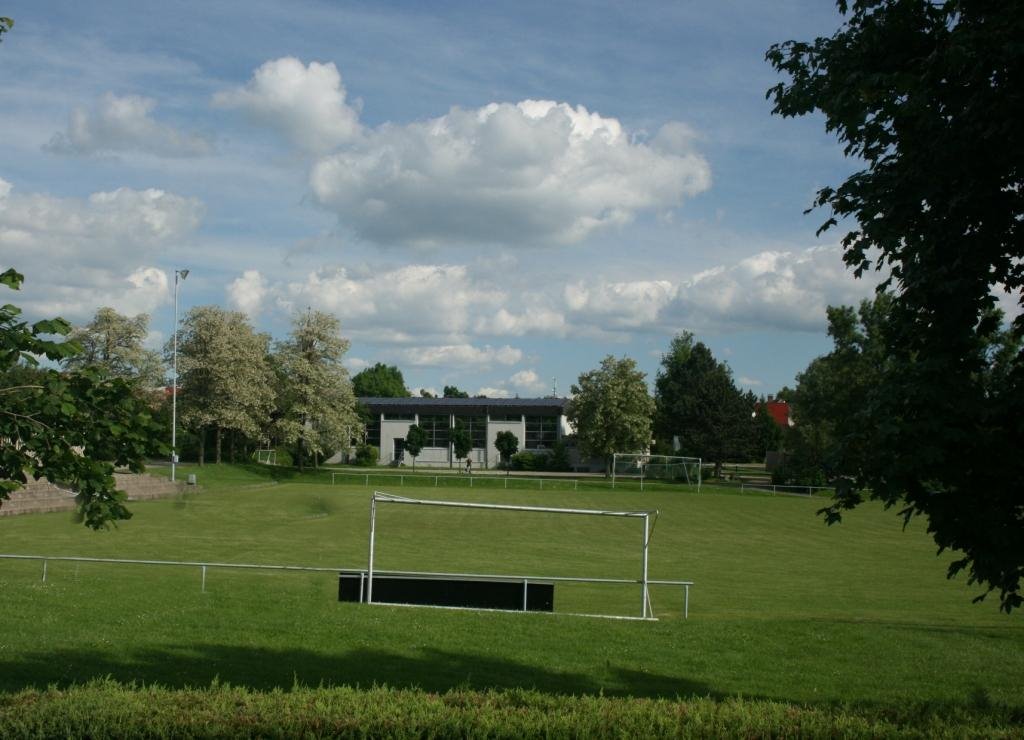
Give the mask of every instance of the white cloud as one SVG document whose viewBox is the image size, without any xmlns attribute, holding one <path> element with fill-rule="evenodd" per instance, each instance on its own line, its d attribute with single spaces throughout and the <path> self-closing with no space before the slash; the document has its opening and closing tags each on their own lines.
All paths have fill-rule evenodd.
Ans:
<svg viewBox="0 0 1024 740">
<path fill-rule="evenodd" d="M 332 63 L 322 64 L 314 61 L 307 66 L 294 57 L 285 57 L 276 60 L 268 61 L 258 68 L 244 87 L 218 93 L 212 98 L 216 107 L 241 110 L 255 120 L 266 124 L 282 133 L 298 148 L 311 153 L 325 153 L 359 134 L 358 111 L 346 104 L 346 93 L 337 67 Z"/>
<path fill-rule="evenodd" d="M 373 364 L 363 358 L 353 357 L 345 357 L 342 361 L 343 365 L 352 373 L 357 373 Z"/>
<path fill-rule="evenodd" d="M 77 107 L 70 114 L 67 132 L 56 133 L 44 148 L 55 153 L 78 155 L 135 151 L 166 157 L 190 157 L 207 155 L 213 152 L 213 144 L 209 138 L 197 133 L 186 133 L 155 120 L 151 115 L 156 106 L 156 101 L 146 97 L 131 95 L 120 97 L 108 92 L 92 109 Z"/>
<path fill-rule="evenodd" d="M 595 327 L 613 330 L 639 328 L 656 324 L 660 315 L 676 296 L 677 288 L 672 282 L 664 280 L 643 280 L 619 282 L 598 282 L 580 281 L 567 285 L 564 290 L 564 300 L 569 310 L 575 314 L 585 316 L 586 323 L 592 323 Z"/>
<path fill-rule="evenodd" d="M 472 317 L 484 311 L 492 311 L 505 297 L 503 293 L 478 284 L 465 265 L 409 265 L 395 269 L 376 271 L 366 275 L 357 275 L 344 268 L 327 268 L 307 274 L 305 280 L 273 285 L 270 290 L 283 308 L 308 305 L 334 313 L 352 330 L 354 336 L 369 335 L 377 341 L 411 342 L 433 337 L 455 338 L 464 335 L 472 325 Z"/>
<path fill-rule="evenodd" d="M 152 311 L 167 300 L 169 293 L 167 274 L 152 265 L 166 244 L 176 242 L 196 228 L 203 210 L 200 201 L 154 189 L 140 191 L 123 188 L 113 191 L 95 193 L 86 199 L 63 199 L 41 194 L 19 195 L 6 181 L 0 180 L 0 252 L 5 262 L 26 274 L 26 282 L 18 303 L 34 315 L 62 315 L 75 321 L 90 318 L 97 307 L 110 306 L 128 314 Z M 59 280 L 54 279 L 54 272 L 59 270 Z"/>
<path fill-rule="evenodd" d="M 648 145 L 629 137 L 618 120 L 563 103 L 528 100 L 517 103 L 493 103 L 473 111 L 456 107 L 440 118 L 401 126 L 384 125 L 350 141 L 337 152 L 316 162 L 311 175 L 311 187 L 318 202 L 337 213 L 342 224 L 372 242 L 430 246 L 455 243 L 577 243 L 598 229 L 629 223 L 639 211 L 670 209 L 710 186 L 710 169 L 705 159 L 692 150 L 690 138 L 680 135 L 680 124 L 671 124 Z"/>
<path fill-rule="evenodd" d="M 740 385 L 750 387 L 758 387 L 763 385 L 762 381 L 758 379 L 751 378 L 744 376 L 740 376 L 736 379 Z"/>
<path fill-rule="evenodd" d="M 258 270 L 247 270 L 228 285 L 227 290 L 229 305 L 236 310 L 242 311 L 254 318 L 262 310 L 267 292 L 267 283 Z"/>
<path fill-rule="evenodd" d="M 420 367 L 425 366 L 481 369 L 497 364 L 510 365 L 519 362 L 523 357 L 522 351 L 507 345 L 499 347 L 486 346 L 478 347 L 468 344 L 457 344 L 409 348 L 401 351 L 400 355 L 407 364 Z"/>
<path fill-rule="evenodd" d="M 676 297 L 666 313 L 666 318 L 705 330 L 724 331 L 768 328 L 795 331 L 821 331 L 826 325 L 826 309 L 828 305 L 854 305 L 864 298 L 870 297 L 878 280 L 873 273 L 860 280 L 854 278 L 842 263 L 840 247 L 816 247 L 797 252 L 765 251 L 742 260 L 734 265 L 717 267 L 703 272 L 679 287 Z"/>
<path fill-rule="evenodd" d="M 527 394 L 539 394 L 551 388 L 538 375 L 533 369 L 526 369 L 517 372 L 510 377 L 508 382 L 511 386 L 520 390 Z"/>
<path fill-rule="evenodd" d="M 478 389 L 474 395 L 477 396 L 484 396 L 488 398 L 510 398 L 511 394 L 508 390 L 503 388 L 489 387 L 485 386 Z"/>
<path fill-rule="evenodd" d="M 562 312 L 548 308 L 530 306 L 518 313 L 512 313 L 505 306 L 488 316 L 482 316 L 475 321 L 474 328 L 476 333 L 485 335 L 506 336 L 520 336 L 531 333 L 561 336 L 565 334 L 567 327 L 566 318 Z M 524 302 L 530 302 L 536 298 L 525 297 Z"/>
</svg>

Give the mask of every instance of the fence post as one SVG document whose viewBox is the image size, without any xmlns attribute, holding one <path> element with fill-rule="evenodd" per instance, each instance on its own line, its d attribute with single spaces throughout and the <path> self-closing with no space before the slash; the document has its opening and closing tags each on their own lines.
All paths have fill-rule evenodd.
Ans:
<svg viewBox="0 0 1024 740">
<path fill-rule="evenodd" d="M 365 476 L 365 484 L 368 488 L 368 482 L 369 476 L 367 473 Z"/>
<path fill-rule="evenodd" d="M 46 582 L 47 574 L 47 568 L 48 562 L 45 558 L 43 561 L 42 580 L 44 584 Z"/>
<path fill-rule="evenodd" d="M 523 611 L 526 612 L 527 610 L 528 586 L 528 579 L 524 577 L 523 582 Z"/>
<path fill-rule="evenodd" d="M 207 565 L 202 565 L 201 568 L 202 575 L 201 584 L 201 589 L 202 593 L 205 593 L 206 578 L 207 570 Z"/>
<path fill-rule="evenodd" d="M 544 480 L 542 477 L 539 481 L 539 486 L 540 490 L 543 490 L 543 484 Z"/>
</svg>

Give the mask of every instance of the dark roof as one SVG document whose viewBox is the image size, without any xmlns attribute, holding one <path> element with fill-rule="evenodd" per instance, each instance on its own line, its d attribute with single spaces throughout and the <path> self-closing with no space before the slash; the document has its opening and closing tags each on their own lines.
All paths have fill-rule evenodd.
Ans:
<svg viewBox="0 0 1024 740">
<path fill-rule="evenodd" d="M 567 398 L 425 398 L 421 397 L 401 398 L 377 397 L 360 397 L 358 401 L 372 410 L 381 411 L 406 411 L 426 413 L 434 412 L 443 413 L 461 412 L 472 413 L 486 413 L 490 410 L 505 412 L 520 411 L 524 413 L 555 412 L 562 414 L 568 402 Z"/>
</svg>

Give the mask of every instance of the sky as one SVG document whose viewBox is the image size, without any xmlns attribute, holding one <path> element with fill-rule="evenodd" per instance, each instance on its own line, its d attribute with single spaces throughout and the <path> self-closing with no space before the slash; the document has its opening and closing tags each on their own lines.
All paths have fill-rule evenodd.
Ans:
<svg viewBox="0 0 1024 740">
<path fill-rule="evenodd" d="M 21 294 L 2 296 L 34 319 L 59 315 L 82 325 L 102 306 L 151 316 L 149 346 L 160 349 L 172 333 L 175 270 L 190 270 L 177 287 L 181 312 L 208 303 L 247 313 L 256 328 L 282 340 L 294 316 L 310 308 L 334 313 L 351 345 L 345 360 L 352 373 L 377 362 L 398 365 L 410 388 L 437 391 L 448 385 L 495 397 L 568 394 L 572 383 L 608 355 L 632 357 L 652 382 L 673 336 L 688 330 L 730 366 L 739 387 L 773 394 L 829 347 L 824 309 L 871 296 L 873 279 L 857 280 L 842 265 L 838 230 L 815 236 L 826 212 L 805 213 L 819 187 L 837 184 L 854 169 L 818 115 L 791 120 L 771 115 L 765 91 L 780 80 L 763 59 L 771 43 L 832 34 L 842 19 L 825 0 L 640 2 L 174 2 L 67 2 L 7 0 L 0 9 L 16 23 L 0 45 L 3 105 L 0 111 L 0 270 L 12 265 L 27 277 Z"/>
</svg>

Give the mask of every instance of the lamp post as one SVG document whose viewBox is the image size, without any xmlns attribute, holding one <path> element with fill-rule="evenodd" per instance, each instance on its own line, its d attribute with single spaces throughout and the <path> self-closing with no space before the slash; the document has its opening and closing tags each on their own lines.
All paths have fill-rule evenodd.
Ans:
<svg viewBox="0 0 1024 740">
<path fill-rule="evenodd" d="M 190 272 L 187 268 L 183 270 L 175 270 L 174 293 L 174 318 L 173 341 L 173 375 L 172 398 L 172 431 L 171 468 L 170 479 L 173 483 L 176 479 L 176 466 L 178 459 L 176 444 L 176 403 L 178 382 L 177 359 L 178 329 L 178 290 L 179 280 L 184 281 Z"/>
</svg>

